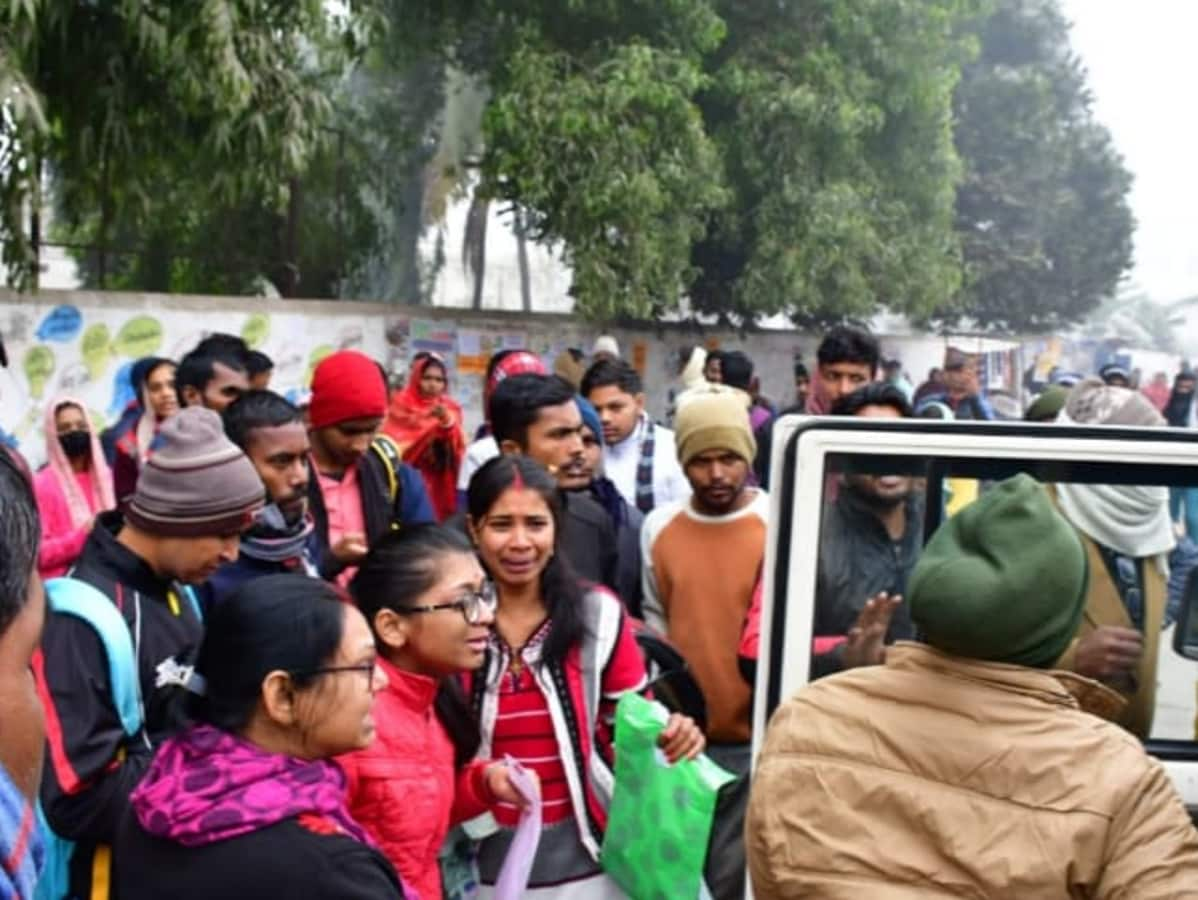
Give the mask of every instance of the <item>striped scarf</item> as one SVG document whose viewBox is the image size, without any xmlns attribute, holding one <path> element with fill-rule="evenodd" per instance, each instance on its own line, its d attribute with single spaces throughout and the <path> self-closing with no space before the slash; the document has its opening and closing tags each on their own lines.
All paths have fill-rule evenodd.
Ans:
<svg viewBox="0 0 1198 900">
<path fill-rule="evenodd" d="M 653 478 L 653 467 L 655 447 L 655 424 L 646 414 L 644 418 L 645 428 L 645 435 L 641 443 L 640 456 L 638 463 L 636 477 L 636 507 L 642 512 L 647 514 L 653 510 L 655 505 Z"/>
</svg>

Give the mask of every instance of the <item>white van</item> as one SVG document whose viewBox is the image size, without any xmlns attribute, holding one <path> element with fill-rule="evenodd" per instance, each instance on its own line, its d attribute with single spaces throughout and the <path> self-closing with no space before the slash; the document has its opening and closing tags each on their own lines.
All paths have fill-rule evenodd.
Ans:
<svg viewBox="0 0 1198 900">
<path fill-rule="evenodd" d="M 915 476 L 915 489 L 923 493 L 925 544 L 950 507 L 993 482 L 1024 471 L 1046 484 L 1075 483 L 1167 486 L 1175 491 L 1198 487 L 1198 441 L 1186 431 L 976 422 L 946 422 L 914 419 L 812 418 L 791 416 L 776 424 L 771 465 L 771 518 L 765 568 L 761 634 L 754 708 L 754 752 L 759 748 L 772 710 L 809 681 L 822 514 L 843 472 L 857 470 L 878 474 L 899 472 Z M 1198 702 L 1198 610 L 1187 620 L 1188 604 L 1173 602 L 1172 615 L 1180 622 L 1167 626 L 1160 642 L 1157 701 L 1145 748 L 1164 763 L 1192 815 L 1198 822 Z M 1181 595 L 1198 593 L 1198 578 Z"/>
</svg>

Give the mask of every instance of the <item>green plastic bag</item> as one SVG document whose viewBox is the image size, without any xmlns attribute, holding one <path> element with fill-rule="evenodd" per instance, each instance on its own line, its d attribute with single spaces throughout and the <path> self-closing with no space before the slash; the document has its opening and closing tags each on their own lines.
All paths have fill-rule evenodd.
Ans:
<svg viewBox="0 0 1198 900">
<path fill-rule="evenodd" d="M 669 765 L 656 742 L 670 715 L 662 705 L 629 692 L 620 699 L 616 712 L 615 786 L 600 860 L 604 869 L 633 900 L 690 900 L 701 896 L 703 870 L 719 787 L 735 779 L 705 756 Z"/>
</svg>

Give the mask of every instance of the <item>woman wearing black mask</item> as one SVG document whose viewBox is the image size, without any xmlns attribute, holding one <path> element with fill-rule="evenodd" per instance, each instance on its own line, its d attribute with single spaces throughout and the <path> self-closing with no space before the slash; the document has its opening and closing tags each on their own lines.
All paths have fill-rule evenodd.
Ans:
<svg viewBox="0 0 1198 900">
<path fill-rule="evenodd" d="M 111 474 L 85 406 L 75 398 L 59 396 L 46 407 L 45 429 L 47 464 L 35 477 L 35 492 L 42 525 L 42 541 L 39 551 L 38 573 L 45 579 L 65 574 L 80 554 L 96 515 L 115 506 Z"/>
</svg>

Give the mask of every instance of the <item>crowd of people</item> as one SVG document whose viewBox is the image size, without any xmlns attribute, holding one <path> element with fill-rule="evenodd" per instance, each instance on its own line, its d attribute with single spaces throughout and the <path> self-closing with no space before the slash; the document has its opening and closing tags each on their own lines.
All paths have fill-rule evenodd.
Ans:
<svg viewBox="0 0 1198 900">
<path fill-rule="evenodd" d="M 737 777 L 721 794 L 704 874 L 711 897 L 742 897 L 749 869 L 759 897 L 846 896 L 888 880 L 953 892 L 1037 894 L 1047 883 L 1113 897 L 1129 883 L 1175 898 L 1198 867 L 1198 840 L 1163 774 L 1125 734 L 1146 735 L 1152 717 L 1157 641 L 1176 582 L 1151 562 L 1183 551 L 1174 523 L 1198 515 L 1189 491 L 1168 502 L 1081 485 L 1040 486 L 1025 478 L 996 486 L 959 512 L 923 547 L 924 500 L 913 476 L 845 472 L 829 484 L 821 531 L 810 689 L 780 709 L 751 782 L 751 713 L 769 512 L 769 464 L 774 422 L 791 413 L 869 417 L 994 418 L 971 359 L 955 353 L 917 390 L 866 330 L 840 326 L 823 337 L 812 372 L 796 363 L 793 402 L 780 408 L 763 396 L 754 361 L 742 351 L 687 353 L 667 427 L 647 412 L 645 382 L 608 335 L 547 365 L 527 349 L 496 352 L 485 371 L 483 426 L 468 440 L 446 360 L 421 352 L 395 390 L 377 361 L 348 349 L 320 361 L 301 407 L 270 390 L 271 361 L 230 335 L 212 334 L 178 362 L 149 357 L 132 368 L 133 402 L 112 429 L 98 435 L 79 399 L 57 396 L 46 407 L 47 465 L 31 477 L 15 453 L 0 453 L 0 705 L 11 735 L 0 747 L 0 896 L 38 897 L 455 897 L 491 894 L 530 801 L 517 776 L 535 775 L 541 826 L 527 897 L 621 897 L 600 856 L 612 792 L 614 706 L 626 692 L 652 693 L 653 639 L 679 653 L 703 704 L 671 714 L 658 742 L 668 763 L 705 754 Z M 1027 417 L 1083 424 L 1190 425 L 1194 377 L 1183 372 L 1165 402 L 1104 377 L 1048 386 Z M 991 871 L 965 871 L 948 851 L 954 822 L 989 806 L 1033 810 L 1052 840 L 1019 839 L 1035 859 L 1004 883 L 1002 842 Z M 978 773 L 968 767 L 1000 744 L 1037 749 L 1036 704 L 1056 704 L 1066 725 L 1037 748 L 1054 769 L 1074 764 L 1066 745 L 1091 748 L 1064 788 L 1019 753 Z M 937 757 L 937 747 L 971 731 L 969 711 L 992 701 L 987 684 L 1010 704 L 997 737 Z M 1113 726 L 1088 720 L 1051 670 L 1067 670 Z M 870 733 L 882 719 L 905 767 L 880 767 Z M 1122 773 L 1091 803 L 1084 793 L 1105 764 Z M 1063 562 L 1045 591 L 1034 585 L 1040 559 Z M 1007 560 L 1033 532 L 1035 560 Z M 835 834 L 870 836 L 848 855 Z M 1151 839 L 1152 861 L 1129 858 Z"/>
</svg>

